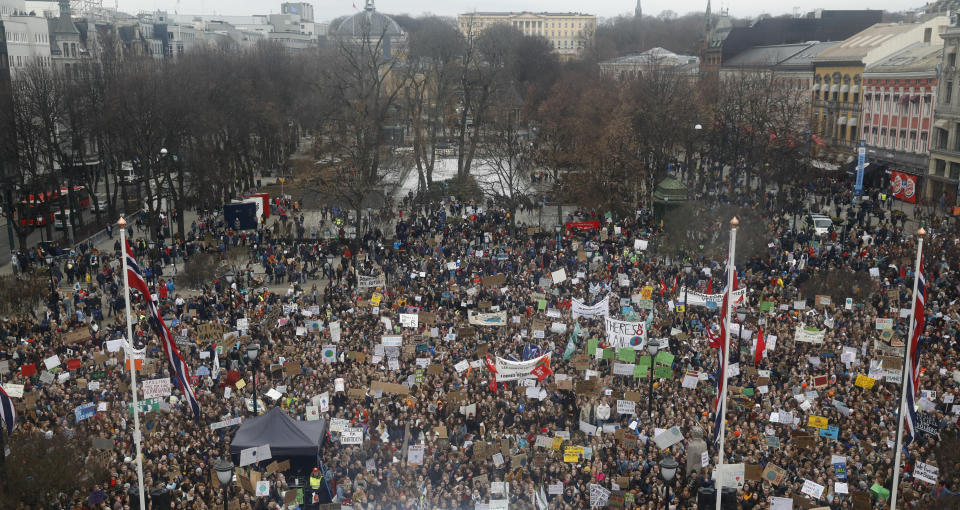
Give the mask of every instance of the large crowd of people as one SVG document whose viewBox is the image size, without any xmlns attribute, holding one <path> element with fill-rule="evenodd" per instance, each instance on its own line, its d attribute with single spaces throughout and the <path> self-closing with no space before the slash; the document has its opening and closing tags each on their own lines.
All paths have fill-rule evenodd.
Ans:
<svg viewBox="0 0 960 510">
<path fill-rule="evenodd" d="M 710 217 L 721 202 L 755 212 L 766 249 L 735 258 L 737 285 L 746 292 L 736 306 L 730 351 L 724 473 L 716 474 L 717 446 L 713 444 L 717 358 L 709 340 L 721 318 L 713 300 L 725 286 L 726 262 L 693 250 L 671 254 L 660 248 L 669 234 L 651 210 L 623 216 L 579 209 L 566 218 L 573 228 L 517 226 L 509 211 L 483 204 L 448 201 L 411 205 L 382 230 L 373 229 L 354 239 L 310 239 L 278 229 L 237 234 L 213 217 L 204 217 L 170 251 L 150 249 L 132 232 L 134 247 L 189 368 L 203 414 L 195 419 L 177 387 L 144 415 L 142 462 L 146 492 L 165 487 L 172 509 L 310 507 L 314 499 L 362 509 L 585 508 L 595 506 L 653 509 L 696 508 L 700 494 L 722 483 L 735 489 L 735 508 L 770 508 L 789 498 L 793 508 L 885 508 L 889 503 L 901 375 L 895 361 L 907 336 L 917 237 L 883 207 L 868 208 L 826 185 L 809 190 L 811 208 L 842 218 L 826 235 L 792 225 L 792 212 L 771 201 L 714 190 L 697 203 L 697 216 Z M 65 508 L 127 508 L 137 482 L 129 374 L 124 368 L 123 280 L 115 254 L 96 253 L 58 275 L 44 313 L 5 318 L 0 325 L 0 358 L 9 368 L 1 379 L 20 410 L 9 444 L 15 453 L 18 438 L 67 431 L 71 437 L 108 439 L 106 477 L 74 493 L 49 494 L 50 503 Z M 924 424 L 905 452 L 900 501 L 933 509 L 960 491 L 956 452 L 940 446 L 956 440 L 958 365 L 958 232 L 946 222 L 930 223 L 925 241 L 926 325 L 920 344 L 920 411 Z M 308 471 L 280 470 L 266 474 L 264 462 L 240 468 L 233 483 L 219 485 L 212 465 L 227 457 L 237 425 L 211 428 L 217 422 L 254 419 L 253 396 L 259 413 L 278 407 L 295 420 L 323 419 L 329 428 Z M 170 266 L 205 252 L 221 254 L 232 244 L 245 251 L 246 260 L 199 290 L 174 286 Z M 158 340 L 150 330 L 142 296 L 132 295 L 135 344 L 147 346 L 140 381 L 171 376 Z M 609 318 L 644 326 L 626 342 L 608 335 L 603 314 L 572 315 L 606 299 Z M 244 484 L 252 467 L 270 484 L 264 496 Z M 670 457 L 680 465 L 669 482 L 663 464 Z M 715 217 L 715 230 L 725 237 L 729 218 Z M 250 343 L 261 346 L 254 361 L 245 354 Z M 650 344 L 660 347 L 648 372 Z M 818 296 L 804 292 L 820 281 Z M 77 411 L 92 402 L 96 413 Z M 940 466 L 933 481 L 928 466 Z M 504 377 L 516 370 L 525 378 Z"/>
</svg>

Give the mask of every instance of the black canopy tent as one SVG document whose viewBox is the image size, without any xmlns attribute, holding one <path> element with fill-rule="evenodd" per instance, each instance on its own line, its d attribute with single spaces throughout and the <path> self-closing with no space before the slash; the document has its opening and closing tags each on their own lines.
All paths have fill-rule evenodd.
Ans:
<svg viewBox="0 0 960 510">
<path fill-rule="evenodd" d="M 327 422 L 322 419 L 315 421 L 300 421 L 294 420 L 279 408 L 274 408 L 263 415 L 245 421 L 237 431 L 230 445 L 230 455 L 238 466 L 241 451 L 248 448 L 270 445 L 271 459 L 282 461 L 289 460 L 291 467 L 287 477 L 291 488 L 300 488 L 304 489 L 306 508 L 316 508 L 311 504 L 313 492 L 306 485 L 306 480 L 313 468 L 321 466 L 318 457 L 320 447 L 327 433 Z M 317 494 L 319 504 L 332 501 L 329 487 L 325 483 Z"/>
<path fill-rule="evenodd" d="M 313 421 L 295 421 L 279 408 L 273 408 L 265 414 L 245 421 L 237 431 L 231 443 L 230 452 L 235 462 L 239 462 L 240 452 L 248 448 L 269 445 L 272 457 L 283 460 L 290 459 L 292 464 L 307 460 L 311 469 L 315 464 L 320 445 L 326 434 L 327 425 L 324 419 Z"/>
</svg>

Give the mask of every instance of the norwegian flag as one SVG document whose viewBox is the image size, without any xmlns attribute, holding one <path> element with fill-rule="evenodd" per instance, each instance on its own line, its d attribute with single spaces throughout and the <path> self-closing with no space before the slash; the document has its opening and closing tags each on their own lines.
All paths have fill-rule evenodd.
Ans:
<svg viewBox="0 0 960 510">
<path fill-rule="evenodd" d="M 713 431 L 713 443 L 718 445 L 720 431 L 723 424 L 722 412 L 723 398 L 723 392 L 726 381 L 725 375 L 723 372 L 724 360 L 726 356 L 725 346 L 727 311 L 730 293 L 730 285 L 725 290 L 721 307 L 719 334 L 708 330 L 707 334 L 710 347 L 717 349 L 717 369 L 715 374 L 716 384 L 716 394 L 714 410 L 715 414 L 715 419 Z M 734 279 L 732 287 L 736 289 L 737 285 L 736 278 L 736 274 L 734 271 Z"/>
<path fill-rule="evenodd" d="M 200 407 L 190 383 L 190 371 L 178 350 L 171 334 L 162 318 L 136 261 L 129 243 L 125 246 L 128 281 L 131 287 L 140 292 L 144 299 L 150 312 L 150 317 L 149 321 L 154 331 L 160 339 L 172 372 L 175 376 L 178 384 L 196 418 L 200 419 L 201 415 Z"/>
<path fill-rule="evenodd" d="M 12 434 L 16 424 L 16 410 L 12 401 L 0 384 L 0 418 L 7 429 L 8 435 Z M 4 455 L 1 451 L 0 455 Z"/>
<path fill-rule="evenodd" d="M 907 368 L 908 376 L 905 381 L 906 387 L 906 402 L 907 412 L 905 416 L 905 429 L 904 446 L 908 445 L 915 439 L 915 425 L 917 421 L 915 406 L 915 399 L 919 386 L 919 371 L 918 348 L 919 339 L 925 328 L 925 308 L 926 294 L 925 277 L 923 273 L 923 261 L 921 253 L 920 268 L 917 275 L 917 291 L 915 296 L 914 329 L 909 345 L 910 362 Z"/>
</svg>

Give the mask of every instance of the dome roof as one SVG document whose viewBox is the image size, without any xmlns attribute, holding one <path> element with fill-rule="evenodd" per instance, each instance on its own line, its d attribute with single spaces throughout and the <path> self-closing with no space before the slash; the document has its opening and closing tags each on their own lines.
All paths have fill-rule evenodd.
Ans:
<svg viewBox="0 0 960 510">
<path fill-rule="evenodd" d="M 361 37 L 365 35 L 379 38 L 383 33 L 386 37 L 401 36 L 405 33 L 398 24 L 392 18 L 376 11 L 372 0 L 368 0 L 364 10 L 345 19 L 341 22 L 332 35 L 347 37 Z"/>
</svg>

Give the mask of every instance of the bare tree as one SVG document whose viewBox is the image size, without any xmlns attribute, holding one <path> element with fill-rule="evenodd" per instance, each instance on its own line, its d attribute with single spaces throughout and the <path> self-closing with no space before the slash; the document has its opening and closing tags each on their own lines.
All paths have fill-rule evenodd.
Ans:
<svg viewBox="0 0 960 510">
<path fill-rule="evenodd" d="M 359 32 L 353 37 L 340 37 L 334 52 L 326 55 L 330 63 L 324 70 L 321 87 L 333 107 L 321 125 L 322 151 L 335 156 L 339 162 L 325 178 L 329 184 L 329 189 L 346 201 L 357 213 L 357 221 L 367 195 L 384 194 L 383 189 L 388 173 L 384 169 L 396 170 L 391 165 L 382 165 L 393 153 L 382 142 L 388 124 L 400 122 L 398 98 L 410 80 L 410 69 L 402 66 L 400 60 L 390 53 L 391 43 L 388 26 L 376 27 L 367 19 L 366 23 L 358 23 Z"/>
<path fill-rule="evenodd" d="M 458 57 L 463 54 L 465 41 L 460 32 L 453 26 L 439 18 L 432 17 L 422 20 L 416 31 L 411 33 L 407 63 L 413 70 L 403 96 L 403 102 L 408 115 L 418 176 L 418 191 L 423 192 L 433 184 L 433 174 L 436 162 L 438 141 L 446 132 L 447 120 L 456 117 L 455 90 L 458 85 L 459 70 Z"/>
<path fill-rule="evenodd" d="M 511 214 L 511 221 L 515 221 L 516 210 L 532 191 L 531 176 L 535 162 L 535 154 L 531 144 L 523 138 L 520 127 L 522 124 L 519 103 L 507 101 L 499 104 L 491 110 L 491 119 L 483 145 L 479 148 L 477 158 L 481 168 L 478 177 L 483 192 L 509 210 Z"/>
</svg>

